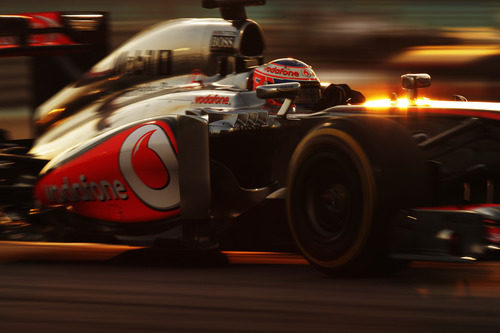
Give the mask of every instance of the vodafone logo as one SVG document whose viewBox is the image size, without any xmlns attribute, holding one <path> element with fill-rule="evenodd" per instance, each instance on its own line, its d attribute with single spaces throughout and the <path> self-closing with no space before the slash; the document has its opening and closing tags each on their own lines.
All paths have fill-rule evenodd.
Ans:
<svg viewBox="0 0 500 333">
<path fill-rule="evenodd" d="M 280 68 L 268 66 L 268 67 L 265 68 L 265 71 L 269 73 L 287 76 L 292 77 L 299 77 L 299 72 L 291 70 L 287 70 L 286 68 Z"/>
<path fill-rule="evenodd" d="M 254 70 L 254 76 L 257 74 L 263 76 L 267 78 L 279 79 L 283 80 L 306 81 L 318 80 L 315 75 L 311 68 L 307 67 L 288 66 L 282 65 L 267 64 Z"/>
<path fill-rule="evenodd" d="M 229 97 L 227 96 L 220 96 L 216 94 L 214 95 L 201 96 L 195 97 L 195 103 L 200 104 L 225 104 L 225 105 L 229 104 Z"/>
<path fill-rule="evenodd" d="M 157 210 L 167 210 L 178 208 L 180 200 L 178 177 L 178 164 L 177 157 L 169 137 L 161 126 L 154 124 L 147 124 L 136 129 L 126 137 L 120 149 L 119 158 L 120 171 L 130 187 L 140 200 L 150 207 Z"/>
</svg>

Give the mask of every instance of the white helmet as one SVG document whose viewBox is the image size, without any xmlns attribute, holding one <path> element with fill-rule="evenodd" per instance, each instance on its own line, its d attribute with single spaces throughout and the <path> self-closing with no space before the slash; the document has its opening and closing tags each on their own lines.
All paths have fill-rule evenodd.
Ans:
<svg viewBox="0 0 500 333">
<path fill-rule="evenodd" d="M 266 84 L 294 82 L 298 82 L 302 85 L 299 93 L 295 100 L 295 104 L 310 108 L 317 103 L 320 98 L 320 90 L 321 92 L 320 82 L 316 75 L 310 66 L 303 62 L 292 58 L 281 58 L 262 65 L 256 68 L 253 73 L 253 77 L 252 81 L 254 91 L 259 86 Z M 268 100 L 268 103 L 275 105 L 282 105 L 281 101 L 273 100 Z"/>
</svg>

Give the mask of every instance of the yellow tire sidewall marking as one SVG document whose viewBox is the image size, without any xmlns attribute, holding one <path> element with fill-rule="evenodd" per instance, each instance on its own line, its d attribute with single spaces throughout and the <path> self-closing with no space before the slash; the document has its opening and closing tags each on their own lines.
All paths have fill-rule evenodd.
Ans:
<svg viewBox="0 0 500 333">
<path fill-rule="evenodd" d="M 360 173 L 362 188 L 363 208 L 363 214 L 359 233 L 351 247 L 341 256 L 335 259 L 329 260 L 321 260 L 311 255 L 300 242 L 295 229 L 292 223 L 290 223 L 291 215 L 290 199 L 291 191 L 287 191 L 287 210 L 290 228 L 296 243 L 304 255 L 312 262 L 321 267 L 330 268 L 340 267 L 353 259 L 362 248 L 369 234 L 371 228 L 373 213 L 375 190 L 375 182 L 372 168 L 369 159 L 360 145 L 351 135 L 341 130 L 333 128 L 323 128 L 314 131 L 309 134 L 300 142 L 295 151 L 299 153 L 294 153 L 290 163 L 294 163 L 300 153 L 312 138 L 323 136 L 328 136 L 340 139 L 350 150 L 356 157 L 361 167 Z M 294 178 L 295 169 L 289 176 L 289 181 Z"/>
</svg>

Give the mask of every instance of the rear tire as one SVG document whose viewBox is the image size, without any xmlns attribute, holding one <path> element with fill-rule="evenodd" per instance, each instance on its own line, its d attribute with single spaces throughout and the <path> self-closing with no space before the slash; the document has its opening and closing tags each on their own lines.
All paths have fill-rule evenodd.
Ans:
<svg viewBox="0 0 500 333">
<path fill-rule="evenodd" d="M 310 263 L 328 274 L 341 274 L 355 275 L 384 270 L 388 267 L 388 257 L 391 247 L 392 221 L 399 208 L 414 206 L 419 200 L 417 193 L 423 193 L 425 184 L 425 163 L 418 148 L 404 128 L 393 120 L 374 117 L 352 117 L 354 118 L 337 119 L 312 130 L 297 146 L 290 163 L 287 192 L 287 212 L 290 230 L 300 250 Z"/>
</svg>

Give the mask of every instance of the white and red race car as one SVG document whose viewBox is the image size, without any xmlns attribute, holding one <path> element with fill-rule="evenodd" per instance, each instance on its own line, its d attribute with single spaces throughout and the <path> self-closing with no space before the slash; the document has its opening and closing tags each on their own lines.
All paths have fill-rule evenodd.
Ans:
<svg viewBox="0 0 500 333">
<path fill-rule="evenodd" d="M 500 104 L 419 99 L 416 91 L 431 84 L 428 74 L 412 74 L 401 76 L 407 98 L 362 102 L 360 95 L 345 85 L 318 88 L 318 104 L 312 108 L 301 108 L 298 99 L 308 86 L 306 78 L 314 74 L 309 67 L 297 68 L 276 61 L 267 71 L 277 81 L 255 87 L 256 66 L 263 66 L 264 37 L 258 24 L 246 17 L 244 6 L 266 3 L 265 1 L 205 0 L 205 8 L 221 8 L 222 19 L 181 19 L 164 22 L 144 31 L 97 63 L 84 76 L 41 104 L 33 116 L 36 137 L 31 141 L 4 140 L 0 145 L 0 204 L 4 215 L 10 217 L 10 223 L 3 223 L 3 239 L 24 235 L 26 240 L 42 234 L 45 239 L 60 241 L 77 240 L 108 241 L 132 244 L 174 244 L 186 248 L 202 249 L 271 246 L 290 240 L 285 249 L 297 248 L 315 266 L 328 273 L 358 273 L 383 267 L 392 260 L 431 259 L 465 261 L 488 257 L 500 247 L 500 192 L 494 188 L 500 180 Z M 54 57 L 61 52 L 103 51 L 105 18 L 104 13 L 54 13 L 5 17 L 0 20 L 9 37 L 0 50 L 5 55 L 31 55 L 35 57 Z M 48 16 L 53 25 L 40 27 L 36 21 Z M 293 77 L 296 82 L 279 82 L 280 76 Z M 267 100 L 280 100 L 271 108 Z M 286 219 L 289 228 L 280 228 Z M 339 103 L 339 90 L 344 94 Z"/>
</svg>

